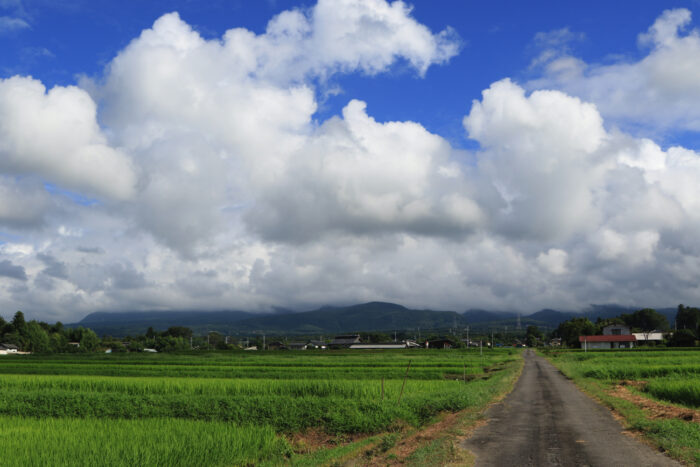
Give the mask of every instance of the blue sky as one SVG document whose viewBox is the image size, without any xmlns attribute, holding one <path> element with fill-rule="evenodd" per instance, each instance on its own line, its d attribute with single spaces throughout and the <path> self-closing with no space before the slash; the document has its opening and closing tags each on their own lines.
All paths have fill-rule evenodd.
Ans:
<svg viewBox="0 0 700 467">
<path fill-rule="evenodd" d="M 414 120 L 443 135 L 456 145 L 472 148 L 475 143 L 466 137 L 460 122 L 465 111 L 489 84 L 507 76 L 521 82 L 530 79 L 534 72 L 528 67 L 539 51 L 535 39 L 537 33 L 566 28 L 580 36 L 570 44 L 572 53 L 589 63 L 602 63 L 622 57 L 626 60 L 640 59 L 646 52 L 637 45 L 637 38 L 665 8 L 688 8 L 696 17 L 700 6 L 699 0 L 681 0 L 671 3 L 655 1 L 590 1 L 583 7 L 563 2 L 538 0 L 529 2 L 499 0 L 488 2 L 449 0 L 427 1 L 412 1 L 414 17 L 434 30 L 441 30 L 447 26 L 454 28 L 462 41 L 460 53 L 446 65 L 431 68 L 425 78 L 419 78 L 414 71 L 398 65 L 391 71 L 369 79 L 355 74 L 340 76 L 334 80 L 343 90 L 342 94 L 328 98 L 317 115 L 322 119 L 338 113 L 351 98 L 367 100 L 371 105 L 372 114 L 379 120 Z M 261 34 L 271 17 L 290 8 L 309 8 L 314 3 L 278 0 L 260 1 L 127 1 L 121 2 L 77 0 L 59 2 L 25 0 L 0 2 L 0 15 L 19 18 L 28 25 L 0 35 L 0 76 L 7 77 L 18 74 L 35 76 L 47 86 L 75 84 L 77 75 L 100 76 L 106 64 L 136 36 L 162 14 L 175 11 L 206 38 L 219 38 L 228 29 L 241 26 Z M 667 136 L 667 143 L 698 143 L 697 135 L 680 133 Z"/>
<path fill-rule="evenodd" d="M 142 2 L 0 0 L 0 314 L 20 309 L 42 319 L 70 321 L 95 310 L 308 308 L 383 299 L 415 307 L 535 311 L 541 308 L 580 310 L 594 303 L 653 306 L 700 303 L 700 188 L 700 3 L 696 0 L 674 2 L 436 1 L 393 2 L 377 0 Z"/>
</svg>

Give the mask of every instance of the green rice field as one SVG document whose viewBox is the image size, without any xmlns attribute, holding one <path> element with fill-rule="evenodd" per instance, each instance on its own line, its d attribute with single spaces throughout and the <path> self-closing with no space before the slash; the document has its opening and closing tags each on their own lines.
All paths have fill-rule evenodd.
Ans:
<svg viewBox="0 0 700 467">
<path fill-rule="evenodd" d="M 623 351 L 569 352 L 556 352 L 554 361 L 564 373 L 573 378 L 586 378 L 611 383 L 622 381 L 643 381 L 642 391 L 662 400 L 691 407 L 700 407 L 700 351 L 692 350 L 621 350 Z"/>
<path fill-rule="evenodd" d="M 615 351 L 552 351 L 544 353 L 560 370 L 583 388 L 622 414 L 632 428 L 644 433 L 661 448 L 667 451 L 680 460 L 693 465 L 700 465 L 700 424 L 687 418 L 692 411 L 700 408 L 700 349 L 681 350 L 660 348 L 662 349 L 631 349 Z M 678 407 L 680 411 L 669 408 L 667 417 L 659 417 L 658 410 L 655 416 L 632 402 L 616 396 L 613 389 L 621 383 L 634 395 L 640 395 L 663 404 Z M 685 413 L 683 417 L 673 415 L 678 412 Z"/>
<path fill-rule="evenodd" d="M 520 354 L 513 349 L 489 350 L 481 356 L 476 350 L 421 351 L 231 352 L 195 354 L 142 354 L 15 356 L 0 359 L 0 465 L 107 465 L 271 465 L 303 463 L 304 454 L 296 453 L 291 440 L 294 434 L 316 429 L 341 439 L 349 435 L 382 433 L 407 426 L 420 427 L 430 422 L 436 414 L 483 406 L 505 390 L 520 366 Z"/>
</svg>

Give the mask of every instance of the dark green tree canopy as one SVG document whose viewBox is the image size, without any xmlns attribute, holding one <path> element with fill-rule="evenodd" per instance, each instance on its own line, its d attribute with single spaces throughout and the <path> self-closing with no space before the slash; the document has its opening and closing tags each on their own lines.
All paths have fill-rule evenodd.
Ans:
<svg viewBox="0 0 700 467">
<path fill-rule="evenodd" d="M 588 318 L 582 317 L 577 317 L 561 323 L 554 333 L 556 335 L 562 338 L 563 343 L 570 347 L 574 347 L 578 346 L 578 337 L 582 335 L 593 335 L 596 331 L 596 327 Z"/>
<path fill-rule="evenodd" d="M 650 308 L 645 308 L 630 314 L 624 314 L 622 317 L 626 324 L 634 328 L 638 328 L 644 332 L 650 332 L 654 330 L 667 330 L 669 327 L 669 323 L 665 316 Z"/>
<path fill-rule="evenodd" d="M 526 330 L 526 345 L 529 347 L 534 347 L 540 344 L 543 337 L 541 332 L 538 327 L 533 325 L 529 325 Z"/>
<path fill-rule="evenodd" d="M 27 332 L 27 327 L 24 315 L 21 311 L 17 311 L 15 314 L 11 323 L 15 332 L 19 333 L 20 335 L 25 336 Z"/>
<path fill-rule="evenodd" d="M 680 303 L 676 316 L 676 327 L 679 331 L 683 329 L 690 330 L 697 338 L 700 334 L 700 308 L 686 307 Z"/>
<path fill-rule="evenodd" d="M 673 335 L 669 341 L 669 345 L 675 347 L 693 347 L 695 344 L 695 334 L 689 329 L 680 329 L 675 331 Z"/>
</svg>

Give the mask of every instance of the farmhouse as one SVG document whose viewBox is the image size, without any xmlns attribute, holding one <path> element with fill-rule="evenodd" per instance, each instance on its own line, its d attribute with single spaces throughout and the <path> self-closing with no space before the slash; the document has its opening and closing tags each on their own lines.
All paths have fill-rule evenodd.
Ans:
<svg viewBox="0 0 700 467">
<path fill-rule="evenodd" d="M 352 335 L 342 335 L 336 336 L 333 340 L 329 345 L 330 348 L 348 348 L 352 345 L 356 344 L 360 344 L 360 336 L 356 334 Z"/>
<path fill-rule="evenodd" d="M 267 350 L 282 350 L 286 348 L 284 343 L 280 341 L 273 341 L 269 343 L 268 342 L 267 346 Z"/>
<path fill-rule="evenodd" d="M 430 340 L 425 342 L 426 348 L 447 349 L 451 348 L 455 345 L 451 340 L 447 339 L 436 339 Z"/>
<path fill-rule="evenodd" d="M 632 348 L 636 340 L 634 335 L 628 334 L 630 335 L 603 335 L 579 336 L 579 341 L 581 345 L 581 348 L 590 349 L 609 349 L 628 348 Z"/>
<path fill-rule="evenodd" d="M 622 324 L 611 324 L 603 328 L 603 335 L 585 336 L 579 336 L 579 341 L 582 349 L 607 349 L 632 348 L 637 339 L 632 333 L 629 326 Z"/>
<path fill-rule="evenodd" d="M 18 347 L 12 344 L 6 343 L 2 343 L 4 344 L 0 344 L 0 354 L 17 353 L 19 349 L 18 348 Z"/>
<path fill-rule="evenodd" d="M 326 344 L 324 341 L 318 340 L 312 340 L 308 342 L 307 348 L 318 349 L 326 349 Z"/>
</svg>

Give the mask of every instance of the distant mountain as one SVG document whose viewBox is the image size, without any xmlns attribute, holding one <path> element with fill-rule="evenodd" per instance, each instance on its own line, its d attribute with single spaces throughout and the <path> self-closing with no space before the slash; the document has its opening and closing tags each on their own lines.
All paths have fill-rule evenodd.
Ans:
<svg viewBox="0 0 700 467">
<path fill-rule="evenodd" d="M 466 323 L 461 315 L 453 311 L 413 310 L 394 303 L 376 302 L 362 304 L 344 307 L 323 307 L 317 310 L 291 314 L 250 318 L 239 322 L 235 325 L 241 331 L 248 331 L 265 330 L 271 333 L 307 334 L 324 333 L 338 333 L 368 331 L 387 331 L 413 329 L 421 328 L 426 329 L 447 328 L 464 326 Z"/>
<path fill-rule="evenodd" d="M 315 310 L 295 313 L 285 309 L 279 309 L 272 313 L 264 315 L 239 311 L 218 311 L 214 312 L 182 311 L 173 312 L 157 311 L 133 312 L 98 312 L 90 314 L 77 323 L 66 325 L 72 327 L 82 326 L 91 328 L 100 335 L 125 336 L 145 333 L 149 325 L 160 332 L 171 326 L 188 326 L 197 334 L 215 331 L 231 335 L 250 333 L 285 334 L 327 334 L 353 332 L 431 329 L 442 329 L 465 326 L 466 322 L 461 315 L 453 311 L 414 310 L 392 303 L 372 302 L 363 304 L 343 307 L 325 307 Z"/>
<path fill-rule="evenodd" d="M 519 324 L 521 329 L 525 329 L 529 325 L 535 325 L 544 329 L 548 329 L 557 326 L 559 322 L 567 319 L 559 314 L 560 312 L 554 311 L 555 315 L 550 316 L 546 316 L 540 312 L 530 315 L 508 311 L 496 311 L 476 310 L 472 309 L 464 312 L 462 315 L 467 322 L 471 330 L 478 332 L 488 332 L 492 330 L 503 330 L 507 328 L 510 330 L 516 330 Z"/>
<path fill-rule="evenodd" d="M 253 313 L 241 311 L 129 311 L 127 312 L 94 312 L 84 317 L 80 322 L 66 325 L 70 327 L 82 326 L 93 330 L 100 335 L 109 335 L 117 337 L 144 334 L 149 326 L 161 332 L 172 326 L 184 326 L 192 328 L 196 332 L 205 332 L 212 330 L 229 333 L 234 329 L 233 324 L 240 321 L 257 315 Z M 280 312 L 277 316 L 284 315 L 285 311 Z"/>
<path fill-rule="evenodd" d="M 415 310 L 393 303 L 379 302 L 371 302 L 357 305 L 341 307 L 326 306 L 315 310 L 300 312 L 279 308 L 268 314 L 263 314 L 240 311 L 152 311 L 130 312 L 98 312 L 89 314 L 79 322 L 65 325 L 71 327 L 83 326 L 91 328 L 100 335 L 111 335 L 116 337 L 144 334 L 149 326 L 161 332 L 171 326 L 187 326 L 197 334 L 215 331 L 229 335 L 259 333 L 283 335 L 302 334 L 306 335 L 377 331 L 429 330 L 470 327 L 472 332 L 485 332 L 507 328 L 514 331 L 519 323 L 522 331 L 529 325 L 535 325 L 544 330 L 554 329 L 562 322 L 577 316 L 586 317 L 595 322 L 597 318 L 605 319 L 633 312 L 640 307 L 625 307 L 614 305 L 593 305 L 580 313 L 546 309 L 527 315 L 506 311 L 468 310 L 461 314 L 453 311 Z M 672 326 L 675 318 L 676 308 L 656 309 L 666 316 Z"/>
<path fill-rule="evenodd" d="M 553 326 L 558 326 L 558 324 L 562 322 L 570 319 L 577 316 L 581 316 L 581 313 L 569 312 L 565 312 L 549 309 L 544 309 L 539 311 L 528 316 L 529 319 L 536 321 L 547 323 Z"/>
<path fill-rule="evenodd" d="M 473 324 L 483 323 L 499 321 L 518 318 L 516 312 L 491 311 L 476 309 L 470 309 L 461 314 L 462 316 L 468 323 Z"/>
</svg>

